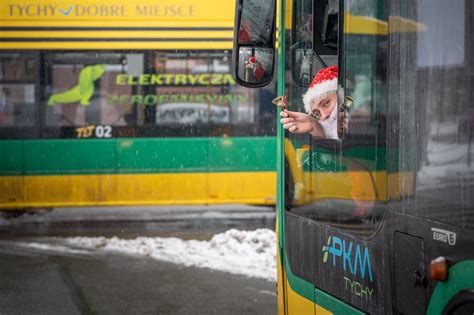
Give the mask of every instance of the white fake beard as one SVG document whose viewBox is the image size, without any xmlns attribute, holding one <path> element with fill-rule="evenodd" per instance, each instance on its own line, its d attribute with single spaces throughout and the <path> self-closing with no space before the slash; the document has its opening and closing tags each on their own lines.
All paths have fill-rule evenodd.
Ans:
<svg viewBox="0 0 474 315">
<path fill-rule="evenodd" d="M 340 139 L 338 138 L 337 125 L 337 107 L 336 105 L 328 118 L 323 121 L 321 119 L 319 122 L 323 128 L 325 132 L 326 136 L 326 138 L 331 139 Z"/>
</svg>

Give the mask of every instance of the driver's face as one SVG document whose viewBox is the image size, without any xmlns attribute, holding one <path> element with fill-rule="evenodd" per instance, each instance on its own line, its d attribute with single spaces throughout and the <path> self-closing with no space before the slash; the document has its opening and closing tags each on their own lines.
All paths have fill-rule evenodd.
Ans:
<svg viewBox="0 0 474 315">
<path fill-rule="evenodd" d="M 323 121 L 327 119 L 337 104 L 337 97 L 336 93 L 330 93 L 315 101 L 311 104 L 311 109 L 314 116 L 320 117 L 319 120 Z"/>
</svg>

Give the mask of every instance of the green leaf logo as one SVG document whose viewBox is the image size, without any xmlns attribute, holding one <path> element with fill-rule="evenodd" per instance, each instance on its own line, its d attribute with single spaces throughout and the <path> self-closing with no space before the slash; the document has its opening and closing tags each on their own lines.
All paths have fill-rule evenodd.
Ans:
<svg viewBox="0 0 474 315">
<path fill-rule="evenodd" d="M 328 258 L 328 252 L 329 246 L 331 242 L 331 235 L 328 239 L 327 243 L 328 244 L 322 247 L 322 251 L 324 252 L 323 258 L 323 262 L 326 263 Z"/>
</svg>

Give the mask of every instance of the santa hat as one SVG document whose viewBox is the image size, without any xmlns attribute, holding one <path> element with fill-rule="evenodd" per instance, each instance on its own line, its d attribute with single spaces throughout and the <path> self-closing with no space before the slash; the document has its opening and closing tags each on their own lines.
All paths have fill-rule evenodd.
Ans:
<svg viewBox="0 0 474 315">
<path fill-rule="evenodd" d="M 307 113 L 311 113 L 311 103 L 316 100 L 331 92 L 336 92 L 337 88 L 338 66 L 331 66 L 322 69 L 316 74 L 311 83 L 307 91 L 303 96 L 303 102 Z"/>
<path fill-rule="evenodd" d="M 251 56 L 249 59 L 249 62 L 252 64 L 254 64 L 255 60 L 255 56 Z"/>
</svg>

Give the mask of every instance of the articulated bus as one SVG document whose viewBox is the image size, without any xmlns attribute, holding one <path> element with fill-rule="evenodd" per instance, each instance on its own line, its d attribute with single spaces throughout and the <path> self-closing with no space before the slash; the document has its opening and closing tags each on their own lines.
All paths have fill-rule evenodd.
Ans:
<svg viewBox="0 0 474 315">
<path fill-rule="evenodd" d="M 275 97 L 276 83 L 262 90 L 247 89 L 235 84 L 230 67 L 233 35 L 234 1 L 219 1 L 218 10 L 214 1 L 132 1 L 128 0 L 98 1 L 23 0 L 0 2 L 0 209 L 10 214 L 27 210 L 64 206 L 243 203 L 262 205 L 275 205 L 276 158 L 272 153 L 276 148 L 276 119 L 271 101 Z"/>
<path fill-rule="evenodd" d="M 238 0 L 236 6 L 233 70 L 237 82 L 248 87 L 261 88 L 272 81 L 271 76 L 248 76 L 248 65 L 258 59 L 270 73 L 275 73 L 278 87 L 275 104 L 291 111 L 305 112 L 302 98 L 316 72 L 327 66 L 338 65 L 337 110 L 346 123 L 334 139 L 324 139 L 301 133 L 290 133 L 279 124 L 277 132 L 277 186 L 278 314 L 474 314 L 474 169 L 472 158 L 472 142 L 474 134 L 474 2 L 467 0 L 410 0 Z"/>
</svg>

